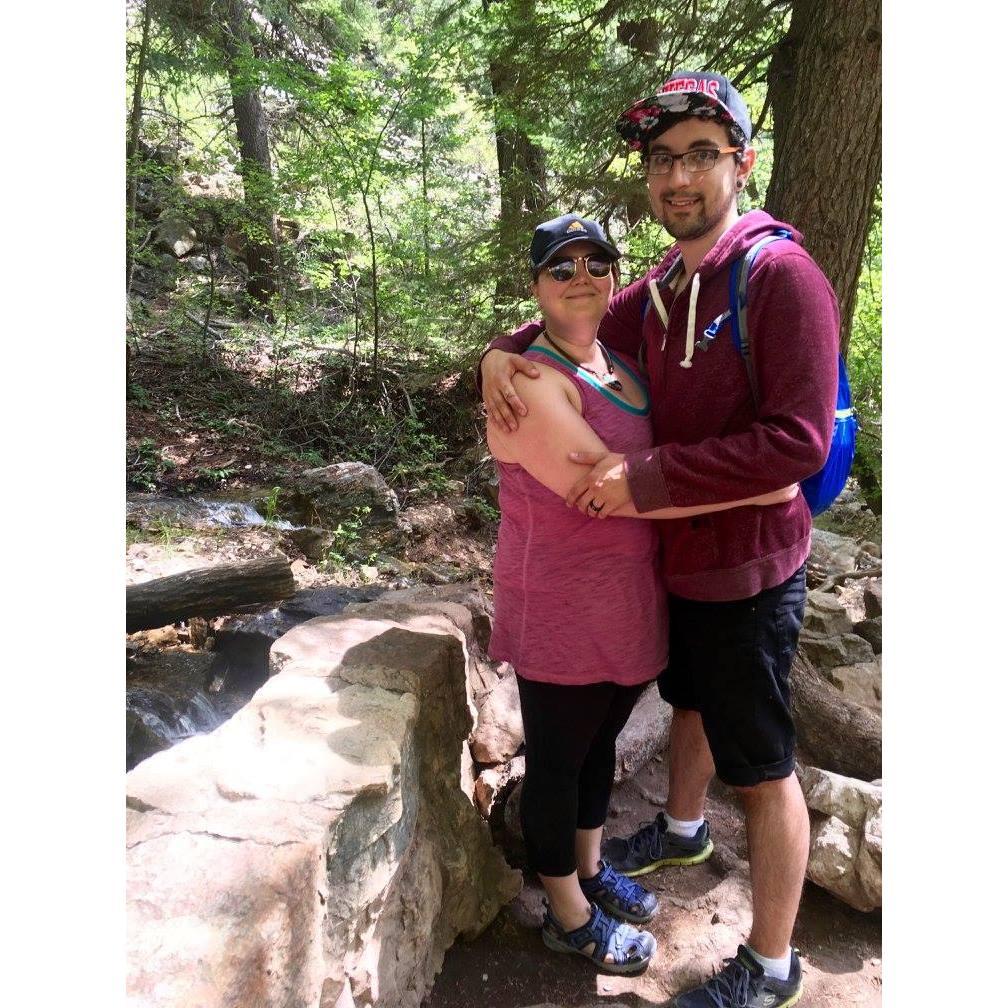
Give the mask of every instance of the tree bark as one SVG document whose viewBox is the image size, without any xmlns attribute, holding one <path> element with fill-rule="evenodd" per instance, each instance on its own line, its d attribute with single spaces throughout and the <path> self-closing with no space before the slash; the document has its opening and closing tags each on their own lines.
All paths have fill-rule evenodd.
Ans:
<svg viewBox="0 0 1008 1008">
<path fill-rule="evenodd" d="M 241 163 L 239 169 L 242 178 L 251 233 L 247 234 L 246 262 L 249 270 L 248 295 L 265 306 L 276 289 L 276 237 L 272 197 L 272 170 L 267 128 L 259 90 L 244 79 L 239 64 L 240 55 L 251 46 L 248 16 L 242 0 L 229 0 L 226 29 L 222 32 L 223 48 L 227 56 L 227 71 L 231 91 Z"/>
<path fill-rule="evenodd" d="M 135 219 L 136 194 L 137 186 L 137 171 L 136 156 L 139 143 L 141 120 L 142 90 L 144 85 L 149 47 L 149 35 L 151 19 L 151 1 L 147 0 L 144 6 L 144 15 L 141 42 L 133 91 L 127 150 L 127 227 L 132 229 Z M 134 259 L 134 240 L 131 232 L 127 238 L 126 261 L 126 288 L 130 289 Z"/>
<path fill-rule="evenodd" d="M 835 287 L 841 315 L 841 352 L 846 355 L 863 255 L 871 221 L 874 198 L 881 176 L 881 25 L 879 0 L 794 0 L 789 30 L 776 48 L 769 67 L 768 84 L 773 117 L 774 163 L 765 203 L 767 212 L 796 226 L 805 236 L 805 246 Z"/>
<path fill-rule="evenodd" d="M 798 745 L 809 765 L 866 781 L 872 781 L 882 777 L 881 739 L 881 719 L 872 711 L 847 699 L 817 673 L 799 646 L 790 674 L 793 715 L 797 729 Z"/>
<path fill-rule="evenodd" d="M 193 616 L 214 616 L 248 611 L 266 603 L 287 598 L 295 593 L 296 587 L 289 562 L 285 557 L 277 556 L 238 564 L 199 569 L 157 579 L 126 588 L 126 628 L 128 633 L 165 626 Z"/>
<path fill-rule="evenodd" d="M 494 100 L 494 128 L 500 190 L 501 209 L 499 226 L 497 300 L 506 301 L 520 294 L 527 287 L 527 273 L 518 267 L 531 231 L 529 216 L 537 223 L 547 203 L 545 150 L 530 140 L 524 121 L 528 112 L 524 99 L 519 53 L 532 28 L 535 11 L 535 0 L 511 0 L 506 18 L 511 35 L 510 44 L 500 59 L 490 61 L 488 77 Z"/>
</svg>

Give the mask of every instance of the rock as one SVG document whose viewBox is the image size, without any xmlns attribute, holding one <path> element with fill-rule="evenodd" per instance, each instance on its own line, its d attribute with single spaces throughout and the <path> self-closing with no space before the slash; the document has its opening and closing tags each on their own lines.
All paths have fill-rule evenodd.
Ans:
<svg viewBox="0 0 1008 1008">
<path fill-rule="evenodd" d="M 485 654 L 489 646 L 492 623 L 492 607 L 485 593 L 473 581 L 439 586 L 420 586 L 386 592 L 381 597 L 381 601 L 418 603 L 425 604 L 431 602 L 451 602 L 464 606 L 471 613 L 476 646 Z"/>
<path fill-rule="evenodd" d="M 453 510 L 446 504 L 439 502 L 430 502 L 425 504 L 411 506 L 402 512 L 402 520 L 410 526 L 415 536 L 422 537 L 434 534 L 444 534 L 455 527 L 456 522 Z"/>
<path fill-rule="evenodd" d="M 479 764 L 500 764 L 513 757 L 524 742 L 524 734 L 516 676 L 512 673 L 498 682 L 480 709 L 477 724 L 470 743 L 473 757 Z"/>
<path fill-rule="evenodd" d="M 518 895 L 507 905 L 507 911 L 520 927 L 537 930 L 542 927 L 544 916 L 544 909 L 543 902 L 546 898 L 546 891 L 538 884 L 525 883 Z"/>
<path fill-rule="evenodd" d="M 184 260 L 187 268 L 193 273 L 202 274 L 210 272 L 210 264 L 209 259 L 203 256 L 189 256 Z"/>
<path fill-rule="evenodd" d="M 197 245 L 197 236 L 195 231 L 189 224 L 176 219 L 168 218 L 159 222 L 155 229 L 153 244 L 156 249 L 162 249 L 172 253 L 176 258 L 180 258 L 188 254 Z"/>
<path fill-rule="evenodd" d="M 656 683 L 652 683 L 641 695 L 625 726 L 617 738 L 615 783 L 631 778 L 655 755 L 666 749 L 669 727 L 672 722 L 673 708 L 660 697 Z"/>
<path fill-rule="evenodd" d="M 473 799 L 484 818 L 489 818 L 491 807 L 498 792 L 502 774 L 495 768 L 488 768 L 480 772 L 475 782 Z"/>
<path fill-rule="evenodd" d="M 511 789 L 525 777 L 525 756 L 516 757 L 502 765 L 485 769 L 479 773 L 475 783 L 473 799 L 485 819 L 489 819 L 498 800 L 505 800 Z"/>
<path fill-rule="evenodd" d="M 354 1003 L 382 1008 L 417 1008 L 428 994 L 447 947 L 459 936 L 474 938 L 520 890 L 521 881 L 492 846 L 487 826 L 459 787 L 460 759 L 471 724 L 464 686 L 465 646 L 461 632 L 436 612 L 424 620 L 407 613 L 401 622 L 344 615 L 313 619 L 280 638 L 270 655 L 274 674 L 241 711 L 212 734 L 192 738 L 145 761 L 127 776 L 127 993 L 131 1003 L 147 1007 L 286 1008 Z"/>
<path fill-rule="evenodd" d="M 316 561 L 321 560 L 331 550 L 335 540 L 335 535 L 332 531 L 319 527 L 304 527 L 291 530 L 286 534 L 287 541 L 304 554 L 306 558 Z"/>
<path fill-rule="evenodd" d="M 803 628 L 800 634 L 800 642 L 809 660 L 816 669 L 824 671 L 840 666 L 854 665 L 860 662 L 870 662 L 874 660 L 874 653 L 870 644 L 861 637 L 853 633 L 845 633 L 841 635 L 828 637 L 807 631 Z"/>
<path fill-rule="evenodd" d="M 802 768 L 799 777 L 812 815 L 810 853 L 807 877 L 855 908 L 867 912 L 882 905 L 882 848 L 881 825 L 882 787 L 813 768 Z"/>
<path fill-rule="evenodd" d="M 853 632 L 867 641 L 871 644 L 873 651 L 877 655 L 882 653 L 882 628 L 881 615 L 863 620 L 853 625 Z"/>
<path fill-rule="evenodd" d="M 126 726 L 126 769 L 130 769 L 154 754 L 170 747 L 172 742 L 166 735 L 147 723 L 136 710 L 130 709 L 127 695 Z"/>
<path fill-rule="evenodd" d="M 877 659 L 869 662 L 861 662 L 848 666 L 839 666 L 826 671 L 823 676 L 835 686 L 849 699 L 861 704 L 877 713 L 881 713 L 882 683 L 881 665 Z"/>
<path fill-rule="evenodd" d="M 274 642 L 294 627 L 314 617 L 339 614 L 352 603 L 371 601 L 379 596 L 382 589 L 376 586 L 372 588 L 326 588 L 302 590 L 267 611 L 251 615 L 225 618 L 215 634 L 213 674 L 224 691 L 250 695 L 269 678 L 268 654 Z"/>
<path fill-rule="evenodd" d="M 864 590 L 864 597 L 865 613 L 867 618 L 880 617 L 882 613 L 881 579 L 869 579 L 865 581 Z"/>
<path fill-rule="evenodd" d="M 853 825 L 861 825 L 869 815 L 873 815 L 881 806 L 882 790 L 881 784 L 869 783 L 813 767 L 801 767 L 798 774 L 806 801 L 810 809 L 828 816 L 836 816 Z"/>
<path fill-rule="evenodd" d="M 398 498 L 375 468 L 360 462 L 342 462 L 331 465 L 304 470 L 291 507 L 300 513 L 305 524 L 334 528 L 347 519 L 357 518 L 370 525 L 400 524 Z"/>
<path fill-rule="evenodd" d="M 856 539 L 813 527 L 811 535 L 811 548 L 809 563 L 822 568 L 830 573 L 855 570 L 856 560 L 861 550 L 860 545 Z"/>
<path fill-rule="evenodd" d="M 804 619 L 804 628 L 808 631 L 829 637 L 851 632 L 852 622 L 845 608 L 836 597 L 827 592 L 817 591 L 808 591 Z"/>
</svg>

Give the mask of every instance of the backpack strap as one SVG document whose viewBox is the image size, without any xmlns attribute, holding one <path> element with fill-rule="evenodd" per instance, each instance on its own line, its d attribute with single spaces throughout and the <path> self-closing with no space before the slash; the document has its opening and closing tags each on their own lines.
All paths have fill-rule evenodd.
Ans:
<svg viewBox="0 0 1008 1008">
<path fill-rule="evenodd" d="M 775 241 L 792 238 L 791 231 L 781 228 L 757 241 L 746 252 L 744 256 L 738 259 L 732 264 L 729 281 L 730 307 L 733 341 L 745 364 L 754 402 L 758 408 L 759 402 L 758 388 L 752 356 L 747 324 L 747 293 L 749 277 L 756 257 L 765 246 Z"/>
</svg>

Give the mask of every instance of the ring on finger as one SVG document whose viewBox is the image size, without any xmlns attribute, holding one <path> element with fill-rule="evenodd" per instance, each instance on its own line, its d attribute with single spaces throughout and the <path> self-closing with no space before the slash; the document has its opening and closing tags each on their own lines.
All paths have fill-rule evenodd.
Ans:
<svg viewBox="0 0 1008 1008">
<path fill-rule="evenodd" d="M 604 505 L 597 503 L 593 498 L 588 505 L 589 510 L 595 513 L 600 513 L 603 509 Z"/>
</svg>

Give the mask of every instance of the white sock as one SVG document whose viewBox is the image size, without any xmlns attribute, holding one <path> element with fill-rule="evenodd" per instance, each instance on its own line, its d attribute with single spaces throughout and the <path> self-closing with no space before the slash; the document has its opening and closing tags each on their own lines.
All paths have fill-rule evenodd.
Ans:
<svg viewBox="0 0 1008 1008">
<path fill-rule="evenodd" d="M 746 945 L 747 950 L 763 969 L 767 976 L 780 980 L 787 980 L 790 974 L 791 962 L 791 949 L 783 957 L 778 959 L 769 958 L 758 954 L 751 946 Z"/>
<path fill-rule="evenodd" d="M 698 830 L 703 824 L 704 820 L 700 819 L 688 821 L 680 820 L 670 817 L 667 812 L 663 812 L 667 830 L 679 836 L 686 838 L 693 838 Z"/>
</svg>

